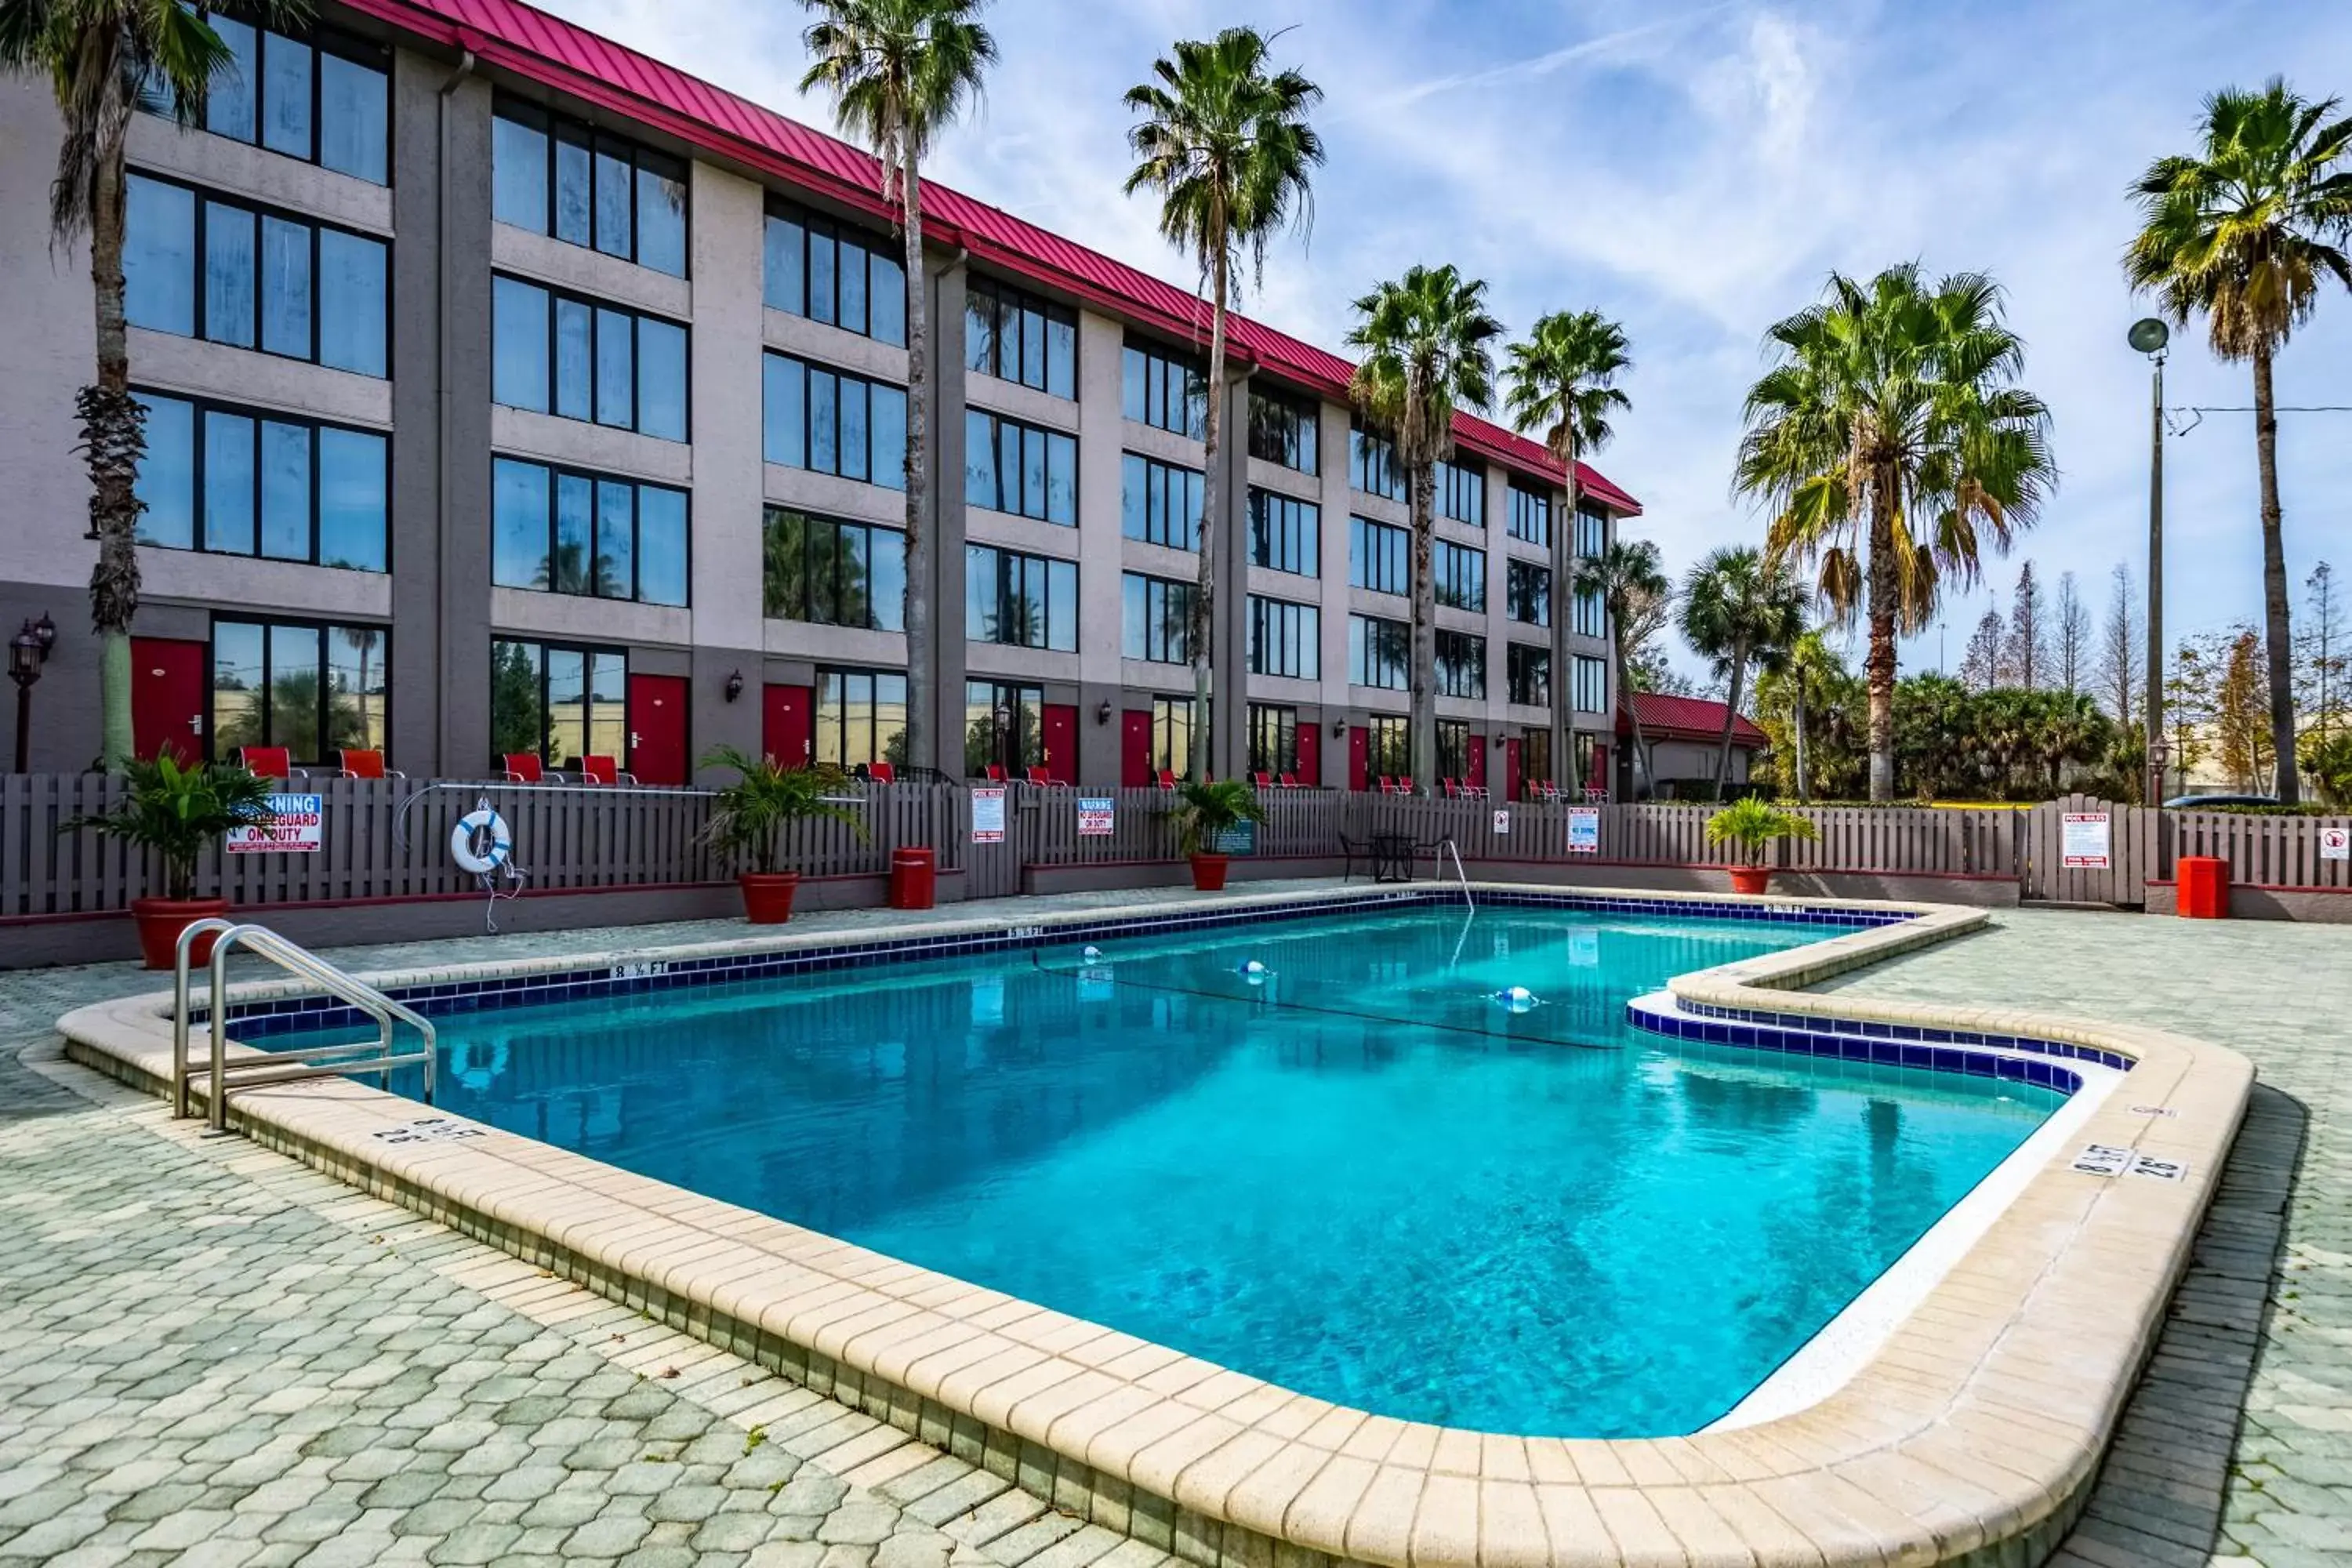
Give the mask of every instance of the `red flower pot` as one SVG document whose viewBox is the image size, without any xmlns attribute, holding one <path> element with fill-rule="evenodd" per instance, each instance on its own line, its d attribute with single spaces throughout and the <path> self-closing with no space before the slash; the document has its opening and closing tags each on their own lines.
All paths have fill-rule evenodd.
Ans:
<svg viewBox="0 0 2352 1568">
<path fill-rule="evenodd" d="M 789 921 L 800 876 L 796 873 L 742 873 L 738 879 L 744 900 L 748 921 L 754 924 L 780 924 Z"/>
<path fill-rule="evenodd" d="M 131 900 L 130 907 L 137 930 L 145 967 L 152 970 L 169 970 L 174 967 L 177 943 L 183 930 L 200 920 L 225 917 L 231 907 L 226 898 L 182 900 L 142 898 Z M 191 943 L 190 955 L 192 970 L 209 963 L 217 933 L 208 933 Z"/>
<path fill-rule="evenodd" d="M 1769 868 L 1756 866 L 1733 866 L 1728 868 L 1733 892 L 1743 895 L 1762 895 L 1768 891 L 1771 871 Z"/>
<path fill-rule="evenodd" d="M 1230 858 L 1223 855 L 1195 853 L 1190 857 L 1195 889 L 1202 891 L 1215 891 L 1224 889 Z"/>
</svg>

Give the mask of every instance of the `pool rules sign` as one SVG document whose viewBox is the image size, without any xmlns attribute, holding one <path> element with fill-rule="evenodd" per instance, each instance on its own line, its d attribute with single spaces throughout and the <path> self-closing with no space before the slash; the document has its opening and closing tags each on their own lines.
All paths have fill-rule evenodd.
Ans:
<svg viewBox="0 0 2352 1568">
<path fill-rule="evenodd" d="M 2061 851 L 2063 867 L 2071 869 L 2105 869 L 2111 867 L 2111 815 L 2105 812 L 2064 814 L 2062 820 Z"/>
</svg>

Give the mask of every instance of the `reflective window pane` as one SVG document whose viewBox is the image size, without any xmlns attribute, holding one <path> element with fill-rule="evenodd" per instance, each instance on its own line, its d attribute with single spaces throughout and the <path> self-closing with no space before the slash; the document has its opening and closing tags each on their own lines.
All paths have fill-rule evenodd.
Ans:
<svg viewBox="0 0 2352 1568">
<path fill-rule="evenodd" d="M 805 467 L 805 368 L 799 361 L 771 353 L 764 358 L 763 416 L 763 445 L 766 462 L 793 467 Z"/>
<path fill-rule="evenodd" d="M 559 298 L 554 301 L 555 342 L 553 412 L 560 416 L 582 420 L 591 419 L 593 410 L 593 392 L 594 382 L 593 350 L 594 311 L 591 306 L 581 300 Z"/>
<path fill-rule="evenodd" d="M 207 200 L 205 216 L 205 336 L 215 342 L 246 347 L 255 344 L 256 218 L 250 211 Z"/>
<path fill-rule="evenodd" d="M 641 154 L 636 174 L 636 259 L 643 265 L 677 276 L 686 275 L 687 185 L 683 169 L 650 154 Z"/>
<path fill-rule="evenodd" d="M 594 563 L 589 590 L 600 597 L 630 598 L 635 592 L 635 486 L 625 481 L 599 480 L 596 487 L 597 506 Z"/>
<path fill-rule="evenodd" d="M 551 577 L 546 585 L 557 593 L 582 594 L 589 592 L 589 575 L 594 521 L 594 482 L 583 475 L 558 474 L 555 484 L 554 537 Z"/>
<path fill-rule="evenodd" d="M 268 419 L 260 423 L 260 554 L 276 558 L 306 561 L 310 558 L 311 461 L 311 433 L 309 427 Z"/>
<path fill-rule="evenodd" d="M 195 198 L 191 191 L 131 174 L 128 180 L 124 258 L 126 317 L 131 325 L 189 337 L 195 332 Z"/>
<path fill-rule="evenodd" d="M 587 709 L 588 705 L 587 655 L 576 649 L 548 648 L 545 652 L 545 675 L 547 721 L 545 760 L 553 767 L 574 765 L 588 748 Z"/>
<path fill-rule="evenodd" d="M 205 548 L 249 555 L 255 549 L 255 421 L 249 417 L 208 410 L 205 418 Z"/>
<path fill-rule="evenodd" d="M 263 34 L 261 143 L 269 149 L 308 161 L 311 155 L 312 50 L 309 45 L 273 31 Z"/>
<path fill-rule="evenodd" d="M 902 388 L 876 384 L 871 387 L 872 466 L 871 483 L 886 488 L 904 490 L 906 484 L 907 437 L 906 427 L 907 394 Z"/>
<path fill-rule="evenodd" d="M 320 758 L 320 711 L 321 700 L 320 631 L 315 626 L 271 625 L 268 641 L 269 667 L 267 733 L 264 743 L 287 747 L 295 761 L 316 761 Z"/>
<path fill-rule="evenodd" d="M 544 737 L 541 649 L 535 644 L 499 640 L 492 644 L 490 693 L 491 762 L 510 753 L 541 752 Z"/>
<path fill-rule="evenodd" d="M 319 363 L 379 378 L 386 374 L 387 301 L 386 247 L 381 241 L 323 228 L 319 233 L 318 296 Z"/>
<path fill-rule="evenodd" d="M 145 452 L 140 463 L 134 492 L 144 506 L 136 530 L 141 542 L 177 548 L 194 546 L 194 408 L 187 400 L 143 394 L 139 399 L 145 409 Z"/>
<path fill-rule="evenodd" d="M 1075 438 L 1062 433 L 1050 433 L 1047 437 L 1047 468 L 1045 515 L 1047 521 L 1066 526 L 1076 526 L 1076 447 Z"/>
<path fill-rule="evenodd" d="M 968 409 L 965 450 L 966 484 L 965 494 L 966 505 L 993 510 L 997 507 L 993 424 L 984 413 Z"/>
<path fill-rule="evenodd" d="M 613 146 L 600 141 L 593 158 L 594 247 L 610 255 L 626 257 L 632 254 L 633 243 L 632 212 L 635 205 L 634 169 L 625 155 L 617 155 Z"/>
<path fill-rule="evenodd" d="M 836 245 L 831 235 L 812 230 L 809 236 L 808 286 L 808 317 L 813 320 L 831 324 L 835 319 L 836 291 Z"/>
<path fill-rule="evenodd" d="M 833 373 L 810 368 L 808 374 L 809 425 L 809 467 L 816 471 L 831 473 L 838 470 L 837 378 Z"/>
<path fill-rule="evenodd" d="M 877 629 L 894 631 L 904 630 L 904 604 L 906 589 L 905 535 L 900 531 L 877 528 L 871 531 L 868 561 L 872 625 Z"/>
<path fill-rule="evenodd" d="M 592 239 L 591 202 L 592 166 L 590 153 L 585 142 L 567 134 L 556 138 L 555 161 L 556 195 L 554 208 L 556 237 L 576 245 L 588 246 Z"/>
<path fill-rule="evenodd" d="M 548 138 L 545 131 L 501 112 L 493 120 L 493 201 L 495 220 L 538 233 L 545 233 L 548 226 Z"/>
<path fill-rule="evenodd" d="M 615 652 L 599 651 L 589 654 L 589 692 L 591 703 L 587 753 L 625 759 L 627 753 L 626 670 L 625 656 Z"/>
<path fill-rule="evenodd" d="M 270 352 L 307 359 L 311 354 L 311 229 L 307 226 L 271 216 L 261 218 L 261 347 Z"/>
<path fill-rule="evenodd" d="M 625 428 L 635 426 L 635 319 L 625 312 L 597 308 L 594 339 L 595 374 L 595 421 L 600 424 Z"/>
<path fill-rule="evenodd" d="M 845 331 L 865 334 L 868 330 L 866 294 L 868 277 L 867 254 L 861 248 L 845 243 L 840 245 L 837 260 L 839 298 L 836 324 Z"/>
<path fill-rule="evenodd" d="M 839 473 L 845 478 L 861 480 L 866 479 L 869 456 L 867 421 L 867 387 L 866 383 L 844 376 L 839 382 Z"/>
<path fill-rule="evenodd" d="M 499 585 L 520 588 L 540 588 L 548 584 L 550 471 L 541 465 L 501 458 L 493 463 L 493 581 Z"/>
<path fill-rule="evenodd" d="M 870 332 L 875 341 L 903 346 L 906 341 L 906 280 L 902 262 L 879 251 L 872 254 L 869 292 Z"/>
<path fill-rule="evenodd" d="M 388 179 L 388 73 L 323 50 L 319 58 L 318 158 L 321 165 L 381 185 Z M 539 179 L 543 193 L 544 167 L 542 153 Z"/>
<path fill-rule="evenodd" d="M 212 29 L 229 51 L 230 58 L 215 69 L 206 96 L 205 127 L 214 133 L 250 142 L 256 139 L 260 64 L 257 33 L 249 24 L 216 15 L 210 19 Z"/>
<path fill-rule="evenodd" d="M 380 573 L 387 568 L 388 468 L 386 439 L 373 433 L 322 427 L 318 431 L 318 559 L 321 564 Z"/>
<path fill-rule="evenodd" d="M 645 434 L 674 441 L 688 439 L 688 333 L 683 327 L 649 318 L 638 318 L 638 376 L 637 428 Z"/>
<path fill-rule="evenodd" d="M 211 681 L 214 757 L 226 761 L 236 747 L 266 742 L 267 677 L 264 627 L 256 624 L 218 620 L 214 624 Z"/>
<path fill-rule="evenodd" d="M 805 314 L 805 232 L 801 224 L 787 217 L 770 216 L 765 221 L 763 276 L 763 297 L 768 307 L 798 314 Z"/>
<path fill-rule="evenodd" d="M 329 680 L 326 748 L 382 750 L 386 744 L 386 670 L 388 663 L 385 633 L 379 627 L 342 626 L 328 627 L 326 637 Z"/>
<path fill-rule="evenodd" d="M 637 491 L 637 597 L 645 603 L 682 606 L 688 603 L 688 500 L 685 492 L 645 485 Z"/>
<path fill-rule="evenodd" d="M 548 300 L 543 289 L 504 277 L 494 279 L 493 308 L 493 393 L 495 401 L 508 406 L 541 412 L 548 411 Z"/>
</svg>

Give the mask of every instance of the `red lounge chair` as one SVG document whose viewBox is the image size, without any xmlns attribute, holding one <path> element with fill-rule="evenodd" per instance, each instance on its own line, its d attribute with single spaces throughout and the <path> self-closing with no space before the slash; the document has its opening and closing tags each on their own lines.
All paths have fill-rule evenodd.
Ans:
<svg viewBox="0 0 2352 1568">
<path fill-rule="evenodd" d="M 867 769 L 868 777 L 871 782 L 885 784 L 895 784 L 895 771 L 892 764 L 886 762 L 876 762 L 868 764 Z"/>
<path fill-rule="evenodd" d="M 1277 783 L 1282 789 L 1293 789 L 1300 787 L 1299 783 L 1295 774 L 1286 772 L 1279 774 Z"/>
<path fill-rule="evenodd" d="M 1004 783 L 1007 779 L 1007 771 L 1003 765 L 992 763 L 985 766 L 985 776 L 992 783 Z"/>
<path fill-rule="evenodd" d="M 564 774 L 545 769 L 541 758 L 536 753 L 504 753 L 502 760 L 506 782 L 531 784 L 546 782 L 564 783 Z"/>
<path fill-rule="evenodd" d="M 1163 791 L 1173 792 L 1177 786 L 1176 774 L 1172 769 L 1163 769 L 1159 771 L 1157 777 L 1158 787 Z"/>
<path fill-rule="evenodd" d="M 1048 787 L 1054 783 L 1047 769 L 1043 766 L 1031 766 L 1025 769 L 1025 782 L 1032 786 L 1042 787 Z"/>
<path fill-rule="evenodd" d="M 1271 773 L 1264 771 L 1254 771 L 1250 775 L 1254 787 L 1262 791 L 1272 787 L 1273 782 Z"/>
<path fill-rule="evenodd" d="M 1398 793 L 1410 795 L 1414 793 L 1414 782 L 1411 776 L 1407 775 L 1398 778 Z"/>
<path fill-rule="evenodd" d="M 296 778 L 308 779 L 307 772 L 291 767 L 289 749 L 282 746 L 273 747 L 247 746 L 238 749 L 236 754 L 238 763 L 257 777 L 292 782 Z"/>
<path fill-rule="evenodd" d="M 635 775 L 619 771 L 615 757 L 608 755 L 586 755 L 582 760 L 582 779 L 584 784 L 602 785 L 636 784 Z"/>
<path fill-rule="evenodd" d="M 383 752 L 380 750 L 355 750 L 346 749 L 336 752 L 337 764 L 341 777 L 348 779 L 368 779 L 405 778 L 404 773 L 385 768 Z"/>
<path fill-rule="evenodd" d="M 1462 797 L 1466 792 L 1454 778 L 1448 776 L 1441 779 L 1442 793 L 1444 797 L 1450 799 Z"/>
<path fill-rule="evenodd" d="M 1394 779 L 1389 775 L 1380 775 L 1377 780 L 1377 792 L 1385 795 L 1396 793 Z"/>
</svg>

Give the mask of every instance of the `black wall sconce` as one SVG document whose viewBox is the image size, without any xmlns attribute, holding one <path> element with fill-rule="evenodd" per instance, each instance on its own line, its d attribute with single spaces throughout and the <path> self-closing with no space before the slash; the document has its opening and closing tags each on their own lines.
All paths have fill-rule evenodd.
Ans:
<svg viewBox="0 0 2352 1568">
<path fill-rule="evenodd" d="M 1346 721 L 1344 717 L 1335 717 L 1331 721 L 1331 733 L 1335 739 L 1344 737 L 1347 730 Z"/>
<path fill-rule="evenodd" d="M 1112 704 L 1107 700 L 1099 702 L 1096 714 L 1097 725 L 1107 725 L 1110 721 L 1112 714 Z"/>
<path fill-rule="evenodd" d="M 745 688 L 745 681 L 740 668 L 730 674 L 724 684 L 723 689 L 725 700 L 730 704 L 739 700 Z"/>
<path fill-rule="evenodd" d="M 27 619 L 8 644 L 8 674 L 17 688 L 15 740 L 15 772 L 29 772 L 30 719 L 30 689 L 39 679 L 58 635 L 54 623 L 46 612 L 37 623 Z"/>
</svg>

